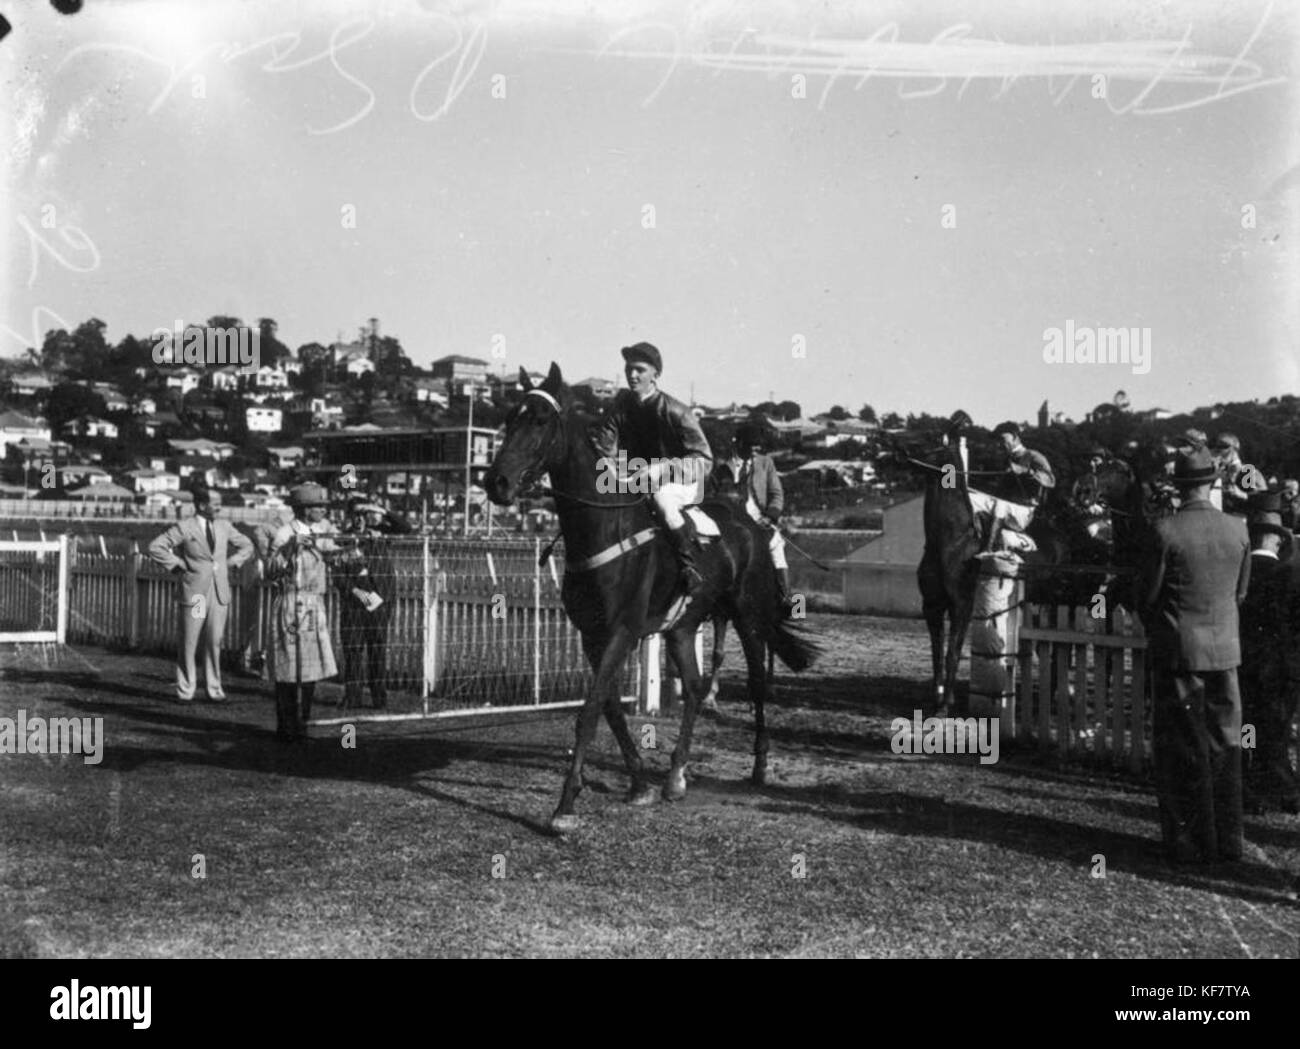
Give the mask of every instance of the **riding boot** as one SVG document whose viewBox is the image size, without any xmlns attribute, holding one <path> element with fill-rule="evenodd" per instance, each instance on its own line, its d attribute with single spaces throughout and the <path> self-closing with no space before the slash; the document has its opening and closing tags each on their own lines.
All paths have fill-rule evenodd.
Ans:
<svg viewBox="0 0 1300 1049">
<path fill-rule="evenodd" d="M 794 602 L 790 595 L 788 579 L 788 568 L 776 568 L 777 592 L 783 618 L 788 620 L 792 617 Z"/>
<path fill-rule="evenodd" d="M 693 596 L 703 584 L 703 578 L 696 565 L 693 532 L 690 522 L 686 521 L 680 528 L 667 528 L 668 535 L 673 545 L 680 571 L 681 584 L 687 596 Z"/>
</svg>

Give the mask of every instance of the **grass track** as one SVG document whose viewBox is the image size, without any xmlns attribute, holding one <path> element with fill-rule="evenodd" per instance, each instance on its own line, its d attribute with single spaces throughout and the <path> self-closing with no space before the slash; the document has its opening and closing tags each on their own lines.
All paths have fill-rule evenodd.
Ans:
<svg viewBox="0 0 1300 1049">
<path fill-rule="evenodd" d="M 1005 754 L 997 765 L 892 754 L 889 720 L 910 714 L 923 695 L 927 644 L 918 622 L 815 615 L 810 621 L 828 645 L 824 660 L 807 676 L 783 678 L 773 714 L 770 785 L 749 787 L 750 724 L 733 651 L 722 718 L 699 723 L 687 801 L 637 810 L 622 803 L 626 779 L 608 728 L 601 726 L 577 836 L 560 841 L 541 832 L 556 798 L 572 727 L 570 717 L 459 726 L 360 727 L 356 750 L 344 750 L 332 732 L 287 755 L 271 740 L 272 708 L 266 685 L 236 678 L 227 682 L 232 705 L 173 704 L 169 663 L 78 648 L 45 666 L 27 649 L 0 655 L 0 714 L 104 716 L 105 760 L 92 768 L 76 757 L 0 757 L 0 954 L 52 956 L 715 956 L 1295 957 L 1300 946 L 1300 915 L 1292 891 L 1300 865 L 1300 821 L 1286 816 L 1248 817 L 1251 862 L 1190 873 L 1168 869 L 1159 858 L 1155 800 L 1147 785 Z M 661 780 L 677 732 L 674 718 L 654 720 L 657 748 L 648 758 Z M 1106 878 L 1091 876 L 1097 854 L 1105 856 Z M 202 854 L 206 878 L 192 877 L 195 855 Z M 799 855 L 807 876 L 792 876 Z"/>
</svg>

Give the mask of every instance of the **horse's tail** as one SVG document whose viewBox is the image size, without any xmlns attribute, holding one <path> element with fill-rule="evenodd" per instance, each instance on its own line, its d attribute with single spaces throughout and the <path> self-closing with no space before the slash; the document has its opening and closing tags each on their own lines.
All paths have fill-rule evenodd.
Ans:
<svg viewBox="0 0 1300 1049">
<path fill-rule="evenodd" d="M 801 672 L 810 666 L 820 653 L 820 648 L 812 638 L 783 618 L 778 607 L 775 617 L 767 617 L 760 627 L 760 636 L 786 667 L 795 672 Z"/>
</svg>

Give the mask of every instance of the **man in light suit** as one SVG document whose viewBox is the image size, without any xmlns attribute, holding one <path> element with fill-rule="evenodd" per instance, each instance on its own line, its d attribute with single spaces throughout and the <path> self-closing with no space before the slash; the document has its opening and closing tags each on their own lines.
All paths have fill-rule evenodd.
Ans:
<svg viewBox="0 0 1300 1049">
<path fill-rule="evenodd" d="M 231 600 L 228 571 L 242 566 L 254 553 L 253 544 L 226 520 L 217 518 L 221 508 L 221 494 L 200 488 L 195 493 L 195 515 L 180 521 L 154 540 L 148 548 L 151 559 L 181 577 L 180 636 L 177 663 L 177 699 L 181 702 L 193 701 L 197 688 L 196 650 L 202 637 L 205 682 L 209 699 L 214 702 L 225 701 L 220 672 L 220 646 Z M 228 557 L 227 549 L 234 546 L 234 554 Z"/>
<path fill-rule="evenodd" d="M 1250 546 L 1244 521 L 1218 511 L 1209 500 L 1218 472 L 1208 449 L 1195 447 L 1180 452 L 1172 479 L 1183 494 L 1179 512 L 1156 523 L 1156 542 L 1144 571 L 1141 606 L 1154 676 L 1153 743 L 1162 834 L 1167 856 L 1174 863 L 1240 859 L 1243 851 L 1241 704 L 1236 668 L 1241 664 L 1238 607 L 1247 595 L 1250 578 Z"/>
</svg>

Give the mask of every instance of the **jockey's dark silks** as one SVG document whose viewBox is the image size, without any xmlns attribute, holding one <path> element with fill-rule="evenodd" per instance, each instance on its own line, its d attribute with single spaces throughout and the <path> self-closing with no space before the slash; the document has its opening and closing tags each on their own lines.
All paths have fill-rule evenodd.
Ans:
<svg viewBox="0 0 1300 1049">
<path fill-rule="evenodd" d="M 694 414 L 686 405 L 660 390 L 642 402 L 629 390 L 621 390 L 601 420 L 593 426 L 591 433 L 592 445 L 599 455 L 612 457 L 620 447 L 629 458 L 638 457 L 643 459 L 701 457 L 707 461 L 701 469 L 706 471 L 712 462 L 711 450 Z"/>
</svg>

